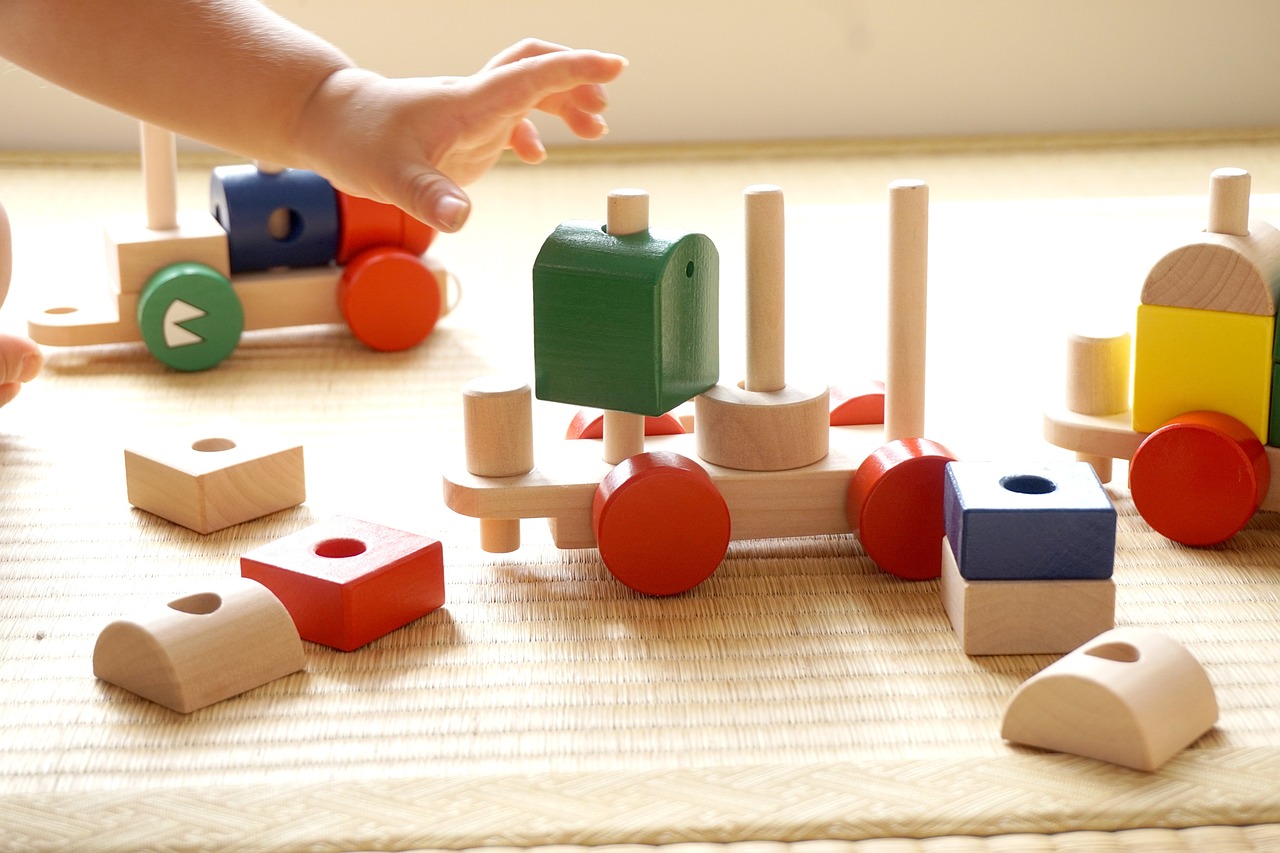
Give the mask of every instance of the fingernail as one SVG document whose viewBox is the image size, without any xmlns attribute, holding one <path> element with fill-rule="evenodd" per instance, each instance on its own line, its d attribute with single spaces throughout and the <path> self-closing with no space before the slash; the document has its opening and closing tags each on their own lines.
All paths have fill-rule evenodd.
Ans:
<svg viewBox="0 0 1280 853">
<path fill-rule="evenodd" d="M 25 383 L 35 378 L 39 373 L 43 363 L 43 358 L 41 354 L 37 353 L 25 355 L 21 360 L 18 381 Z"/>
<path fill-rule="evenodd" d="M 450 194 L 441 197 L 437 203 L 435 212 L 438 219 L 447 231 L 455 231 L 463 225 L 469 215 L 470 205 L 469 200 Z"/>
</svg>

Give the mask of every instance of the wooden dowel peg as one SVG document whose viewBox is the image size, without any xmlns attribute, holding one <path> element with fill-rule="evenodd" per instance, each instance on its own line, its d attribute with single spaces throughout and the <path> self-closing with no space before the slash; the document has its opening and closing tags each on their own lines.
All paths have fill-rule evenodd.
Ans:
<svg viewBox="0 0 1280 853">
<path fill-rule="evenodd" d="M 775 392 L 785 388 L 785 225 L 783 191 L 777 186 L 757 185 L 745 189 L 745 231 L 746 253 L 745 263 L 747 328 L 746 332 L 747 362 L 745 391 Z"/>
<path fill-rule="evenodd" d="M 177 228 L 176 137 L 172 131 L 144 122 L 140 127 L 140 144 L 147 216 L 147 227 L 152 230 L 172 230 Z"/>
<path fill-rule="evenodd" d="M 928 215 L 928 184 L 918 180 L 898 180 L 889 186 L 889 226 L 888 363 L 885 399 L 885 441 L 923 436 L 924 424 L 927 294 Z"/>
<path fill-rule="evenodd" d="M 1209 218 L 1207 230 L 1212 233 L 1249 236 L 1249 214 L 1251 183 L 1250 174 L 1241 168 L 1218 168 L 1211 173 L 1209 197 Z"/>
</svg>

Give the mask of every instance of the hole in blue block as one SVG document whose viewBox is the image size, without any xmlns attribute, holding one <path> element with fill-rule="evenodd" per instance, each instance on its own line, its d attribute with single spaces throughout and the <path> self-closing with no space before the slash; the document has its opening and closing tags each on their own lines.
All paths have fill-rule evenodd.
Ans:
<svg viewBox="0 0 1280 853">
<path fill-rule="evenodd" d="M 1036 475 L 1013 475 L 1004 477 L 1000 481 L 1001 486 L 1007 490 L 1015 493 L 1033 495 L 1047 494 L 1055 491 L 1057 487 L 1055 483 L 1047 478 Z"/>
</svg>

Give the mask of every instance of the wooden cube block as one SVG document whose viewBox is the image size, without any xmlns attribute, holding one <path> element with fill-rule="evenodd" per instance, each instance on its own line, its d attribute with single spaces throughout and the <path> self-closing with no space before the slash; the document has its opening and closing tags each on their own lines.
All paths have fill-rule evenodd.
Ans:
<svg viewBox="0 0 1280 853">
<path fill-rule="evenodd" d="M 969 580 L 1030 580 L 1108 578 L 1113 574 L 1117 513 L 1091 466 L 1083 462 L 1036 465 L 959 461 L 948 463 L 943 498 L 946 533 L 953 548 L 960 575 Z"/>
<path fill-rule="evenodd" d="M 571 222 L 560 225 L 544 244 L 533 267 L 535 390 L 539 399 L 658 417 L 714 385 L 718 378 L 718 252 L 707 236 L 647 230 L 613 236 L 602 223 Z"/>
<path fill-rule="evenodd" d="M 181 214 L 175 229 L 154 230 L 146 227 L 145 221 L 121 221 L 108 226 L 105 232 L 108 270 L 117 293 L 139 293 L 152 275 L 163 268 L 179 262 L 197 262 L 207 265 L 226 277 L 231 275 L 227 233 L 211 215 L 198 211 Z"/>
<path fill-rule="evenodd" d="M 445 600 L 442 545 L 438 540 L 351 518 L 336 516 L 244 554 L 241 559 L 241 575 L 260 581 L 278 596 L 291 614 L 302 638 L 344 651 L 354 650 L 441 607 Z"/>
<path fill-rule="evenodd" d="M 1132 426 L 1136 432 L 1152 432 L 1175 416 L 1191 411 L 1210 410 L 1230 415 L 1246 424 L 1261 441 L 1267 442 L 1272 377 L 1275 317 L 1154 305 L 1140 305 L 1137 313 Z"/>
<path fill-rule="evenodd" d="M 236 578 L 146 609 L 132 617 L 111 622 L 100 633 L 92 656 L 95 676 L 181 713 L 189 713 L 304 668 L 304 655 L 299 635 L 287 611 L 271 591 L 252 581 Z"/>
<path fill-rule="evenodd" d="M 960 575 L 951 545 L 944 536 L 942 540 L 941 596 L 945 608 L 965 654 L 973 655 L 1066 653 L 1114 626 L 1115 585 L 1113 579 L 1091 580 L 1000 580 L 970 581 Z"/>
<path fill-rule="evenodd" d="M 124 451 L 128 500 L 135 506 L 203 534 L 260 517 L 302 503 L 306 497 L 302 446 L 253 434 L 239 427 L 151 442 Z"/>
</svg>

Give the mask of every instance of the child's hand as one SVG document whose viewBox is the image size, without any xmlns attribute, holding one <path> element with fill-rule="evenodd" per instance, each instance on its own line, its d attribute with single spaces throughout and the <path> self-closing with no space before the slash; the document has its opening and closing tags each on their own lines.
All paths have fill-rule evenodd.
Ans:
<svg viewBox="0 0 1280 853">
<path fill-rule="evenodd" d="M 304 153 L 307 167 L 314 168 L 344 191 L 396 205 L 441 231 L 456 231 L 470 213 L 470 201 L 460 187 L 474 181 L 491 168 L 505 149 L 511 149 L 523 162 L 538 163 L 546 154 L 529 114 L 536 110 L 558 117 L 580 138 L 595 139 L 608 132 L 601 114 L 608 105 L 602 85 L 619 76 L 627 61 L 619 56 L 569 48 L 529 39 L 506 49 L 471 77 L 388 79 L 355 68 L 336 72 L 322 85 L 302 115 L 296 148 Z"/>
</svg>

